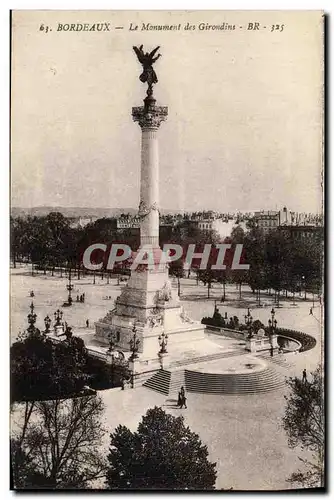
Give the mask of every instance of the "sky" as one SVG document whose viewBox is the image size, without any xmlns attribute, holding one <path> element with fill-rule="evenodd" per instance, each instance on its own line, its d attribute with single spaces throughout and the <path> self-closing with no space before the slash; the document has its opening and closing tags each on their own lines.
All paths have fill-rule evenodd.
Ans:
<svg viewBox="0 0 334 500">
<path fill-rule="evenodd" d="M 138 207 L 140 175 L 140 127 L 131 119 L 131 108 L 142 104 L 146 88 L 138 79 L 141 69 L 131 46 L 144 44 L 144 49 L 151 50 L 159 44 L 162 56 L 155 65 L 159 81 L 154 90 L 157 104 L 169 107 L 169 117 L 159 130 L 160 168 L 160 206 L 165 209 L 180 210 L 214 209 L 224 212 L 238 210 L 279 209 L 285 206 L 294 211 L 321 212 L 321 193 L 323 96 L 322 22 L 320 12 L 278 12 L 224 11 L 199 12 L 127 11 L 15 11 L 13 15 L 12 41 L 11 150 L 12 205 L 27 208 L 41 205 L 71 207 Z M 110 32 L 56 31 L 59 24 L 110 23 Z M 142 23 L 181 25 L 181 31 L 141 31 Z M 198 30 L 199 23 L 220 25 L 224 22 L 236 26 L 235 30 Z M 261 30 L 247 30 L 248 22 L 259 22 Z M 283 30 L 271 32 L 271 24 L 284 25 Z M 196 30 L 183 30 L 188 22 Z M 52 31 L 40 30 L 41 23 Z M 123 26 L 123 30 L 114 30 L 115 26 Z"/>
</svg>

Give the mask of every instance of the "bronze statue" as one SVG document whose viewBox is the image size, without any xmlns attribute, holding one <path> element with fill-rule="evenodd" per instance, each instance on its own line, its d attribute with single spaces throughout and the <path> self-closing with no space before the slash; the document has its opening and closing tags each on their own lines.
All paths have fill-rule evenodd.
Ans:
<svg viewBox="0 0 334 500">
<path fill-rule="evenodd" d="M 152 85 L 158 82 L 157 76 L 153 68 L 153 64 L 161 57 L 161 53 L 154 57 L 156 53 L 159 50 L 160 46 L 157 47 L 149 53 L 148 52 L 144 53 L 143 49 L 143 45 L 139 46 L 141 47 L 132 46 L 137 56 L 139 61 L 143 67 L 143 72 L 139 77 L 140 81 L 144 83 L 148 82 L 148 89 L 147 94 L 152 95 Z"/>
</svg>

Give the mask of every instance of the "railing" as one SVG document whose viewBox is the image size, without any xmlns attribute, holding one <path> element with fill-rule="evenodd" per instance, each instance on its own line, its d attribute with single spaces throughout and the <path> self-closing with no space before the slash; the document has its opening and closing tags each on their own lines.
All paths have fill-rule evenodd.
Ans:
<svg viewBox="0 0 334 500">
<path fill-rule="evenodd" d="M 206 330 L 211 331 L 213 330 L 216 334 L 220 335 L 229 336 L 232 338 L 242 339 L 246 339 L 244 334 L 248 334 L 248 331 L 244 331 L 229 329 L 225 327 L 220 327 L 203 324 L 204 325 Z"/>
<path fill-rule="evenodd" d="M 96 358 L 101 359 L 107 362 L 108 358 L 107 354 L 106 353 L 102 353 L 89 348 L 86 348 L 87 354 L 91 356 Z"/>
</svg>

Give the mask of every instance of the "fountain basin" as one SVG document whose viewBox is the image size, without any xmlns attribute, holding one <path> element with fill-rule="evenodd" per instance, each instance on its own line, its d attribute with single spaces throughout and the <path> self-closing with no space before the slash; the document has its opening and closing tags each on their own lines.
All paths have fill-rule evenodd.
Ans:
<svg viewBox="0 0 334 500">
<path fill-rule="evenodd" d="M 278 335 L 277 338 L 277 342 L 280 348 L 283 349 L 283 352 L 295 352 L 300 350 L 302 346 L 301 342 L 297 341 L 297 340 L 287 336 L 283 335 Z"/>
</svg>

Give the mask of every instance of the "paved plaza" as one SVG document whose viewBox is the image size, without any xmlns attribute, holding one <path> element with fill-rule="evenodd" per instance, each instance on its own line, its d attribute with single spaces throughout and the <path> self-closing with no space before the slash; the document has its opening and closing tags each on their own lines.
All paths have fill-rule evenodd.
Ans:
<svg viewBox="0 0 334 500">
<path fill-rule="evenodd" d="M 146 410 L 157 404 L 174 415 L 184 415 L 186 422 L 208 447 L 210 459 L 217 462 L 218 475 L 216 487 L 240 489 L 285 489 L 291 487 L 285 480 L 291 473 L 299 468 L 298 450 L 288 449 L 286 434 L 281 426 L 281 418 L 284 411 L 284 388 L 265 394 L 230 396 L 188 393 L 188 409 L 176 409 L 176 395 L 165 396 L 144 387 L 122 391 L 118 388 L 99 392 L 106 404 L 105 424 L 109 432 L 121 423 L 134 430 Z M 43 318 L 48 314 L 53 320 L 53 313 L 67 299 L 66 278 L 41 274 L 32 277 L 28 267 L 12 268 L 11 341 L 27 327 L 27 316 L 31 302 L 30 291 L 35 290 L 34 305 L 38 317 L 36 326 L 44 330 Z M 278 326 L 302 331 L 316 337 L 317 347 L 304 353 L 285 355 L 287 363 L 285 367 L 277 367 L 285 376 L 300 375 L 303 369 L 313 370 L 320 361 L 322 346 L 320 339 L 321 328 L 319 303 L 315 303 L 312 316 L 308 313 L 313 302 L 310 296 L 307 301 L 296 299 L 296 306 L 292 306 L 292 301 L 282 301 L 282 307 L 276 310 Z M 96 285 L 92 276 L 74 280 L 74 302 L 77 294 L 85 293 L 85 304 L 73 302 L 73 307 L 63 309 L 64 319 L 73 329 L 74 333 L 94 330 L 94 322 L 105 315 L 108 309 L 113 309 L 113 304 L 121 289 L 113 277 L 108 285 L 106 279 L 96 278 Z M 197 286 L 195 280 L 181 279 L 181 292 L 188 299 L 182 302 L 186 311 L 193 319 L 200 320 L 204 316 L 212 316 L 215 299 L 221 299 L 221 290 L 218 286 L 212 290 L 212 299 L 207 300 L 207 289 L 201 284 Z M 253 317 L 267 324 L 272 306 L 272 298 L 263 293 L 263 301 L 268 305 L 258 308 L 254 307 L 255 300 L 246 286 L 243 291 L 243 303 L 249 303 Z M 222 313 L 227 312 L 228 316 L 238 315 L 241 321 L 246 311 L 245 307 L 238 307 L 236 286 L 226 286 L 226 304 L 217 303 Z M 225 340 L 210 334 L 209 340 L 221 345 Z M 109 436 L 107 432 L 104 446 L 108 446 Z M 90 323 L 90 327 L 86 328 L 86 318 Z"/>
</svg>

